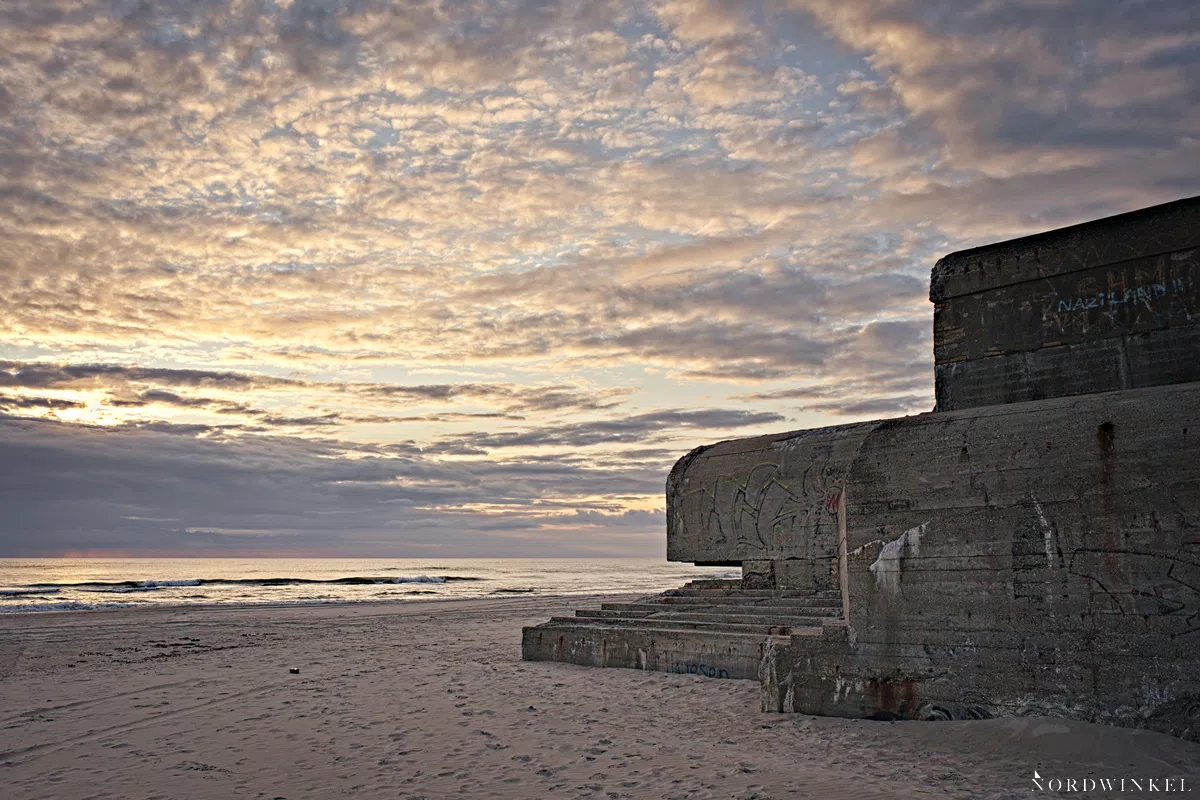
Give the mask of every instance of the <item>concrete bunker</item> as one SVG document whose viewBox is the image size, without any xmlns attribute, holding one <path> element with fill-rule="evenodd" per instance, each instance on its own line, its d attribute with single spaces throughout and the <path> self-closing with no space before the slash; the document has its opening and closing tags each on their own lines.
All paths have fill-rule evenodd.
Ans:
<svg viewBox="0 0 1200 800">
<path fill-rule="evenodd" d="M 670 671 L 673 664 L 703 664 L 731 677 L 761 680 L 763 710 L 891 719 L 959 719 L 1039 713 L 1146 728 L 1200 741 L 1200 197 L 946 256 L 932 270 L 936 411 L 916 416 L 720 442 L 697 448 L 677 462 L 667 481 L 667 559 L 743 567 L 742 580 L 696 582 L 673 592 L 525 629 L 523 657 Z"/>
</svg>

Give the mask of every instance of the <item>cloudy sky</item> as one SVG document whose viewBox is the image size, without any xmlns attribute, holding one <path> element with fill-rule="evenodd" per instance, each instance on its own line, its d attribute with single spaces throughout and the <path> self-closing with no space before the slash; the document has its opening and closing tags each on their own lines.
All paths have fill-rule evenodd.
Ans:
<svg viewBox="0 0 1200 800">
<path fill-rule="evenodd" d="M 732 437 L 928 411 L 933 405 L 928 271 L 942 253 L 1200 193 L 1200 5 L 1193 0 L 647 0 L 643 2 L 503 0 L 0 0 L 0 555 L 661 556 L 665 549 L 663 482 L 672 462 L 696 445 Z"/>
</svg>

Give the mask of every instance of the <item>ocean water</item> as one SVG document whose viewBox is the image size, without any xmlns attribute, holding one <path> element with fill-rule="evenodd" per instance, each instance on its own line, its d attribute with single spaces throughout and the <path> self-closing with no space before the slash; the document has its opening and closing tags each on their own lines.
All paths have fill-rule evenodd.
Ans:
<svg viewBox="0 0 1200 800">
<path fill-rule="evenodd" d="M 350 603 L 372 601 L 398 601 L 514 595 L 561 595 L 630 592 L 659 592 L 697 578 L 740 577 L 740 569 L 710 568 L 645 559 L 256 559 L 187 558 L 183 559 L 0 559 L 0 613 L 75 611 L 154 605 Z"/>
</svg>

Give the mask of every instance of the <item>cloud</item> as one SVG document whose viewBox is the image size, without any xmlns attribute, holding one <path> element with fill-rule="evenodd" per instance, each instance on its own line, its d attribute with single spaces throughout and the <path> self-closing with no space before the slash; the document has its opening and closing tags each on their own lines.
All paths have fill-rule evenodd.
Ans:
<svg viewBox="0 0 1200 800">
<path fill-rule="evenodd" d="M 641 443 L 659 438 L 664 431 L 676 432 L 685 429 L 714 430 L 719 431 L 782 422 L 785 418 L 777 413 L 714 409 L 691 411 L 659 411 L 618 419 L 545 426 L 523 432 L 509 433 L 469 433 L 455 439 L 471 446 L 483 449 L 513 447 L 550 446 L 580 447 L 613 443 Z"/>
<path fill-rule="evenodd" d="M 213 531 L 237 531 L 262 537 L 254 546 L 266 555 L 273 551 L 341 552 L 385 556 L 408 552 L 409 544 L 442 544 L 439 554 L 543 555 L 548 547 L 560 553 L 628 552 L 630 541 L 597 539 L 582 530 L 605 525 L 639 533 L 634 549 L 648 555 L 661 549 L 661 515 L 624 512 L 620 498 L 657 496 L 666 474 L 658 469 L 515 460 L 447 464 L 410 454 L 392 454 L 330 442 L 266 436 L 232 439 L 197 438 L 194 426 L 153 425 L 101 428 L 44 421 L 0 419 L 0 450 L 7 463 L 21 463 L 22 470 L 0 470 L 0 490 L 13 500 L 6 505 L 5 552 L 43 556 L 84 548 L 150 552 L 216 553 L 234 545 Z M 519 528 L 530 535 L 519 540 L 505 539 L 502 530 Z M 575 509 L 595 512 L 567 530 Z M 546 501 L 553 505 L 548 513 L 539 509 Z"/>
<path fill-rule="evenodd" d="M 110 387 L 130 384 L 151 383 L 179 387 L 232 389 L 241 391 L 259 388 L 304 385 L 292 380 L 236 373 L 188 369 L 146 368 L 112 364 L 61 364 L 5 361 L 0 363 L 0 385 L 9 387 L 71 389 Z M 179 396 L 168 393 L 158 393 L 151 398 L 163 401 Z"/>
<path fill-rule="evenodd" d="M 346 518 L 348 536 L 367 550 L 367 530 L 434 530 L 457 547 L 484 530 L 540 531 L 545 503 L 562 502 L 556 526 L 585 525 L 569 505 L 603 495 L 605 521 L 647 510 L 677 449 L 782 423 L 800 409 L 812 425 L 932 406 L 930 266 L 946 252 L 1200 193 L 1200 41 L 1190 0 L 1070 0 L 792 0 L 788 2 L 323 0 L 42 0 L 0 4 L 0 409 L 8 429 L 49 431 L 59 465 L 74 451 L 109 454 L 167 443 L 233 477 L 206 476 L 203 503 L 187 494 L 183 455 L 169 466 L 180 485 L 141 481 L 141 461 L 119 486 L 85 474 L 63 485 L 62 497 L 124 496 L 127 517 L 180 517 L 148 496 L 160 490 L 186 508 L 210 506 L 252 455 L 279 483 L 281 509 L 310 494 L 322 513 L 361 499 L 317 481 L 320 470 L 396 461 L 458 471 L 466 487 L 487 484 L 486 453 L 523 492 L 465 490 L 451 513 L 450 490 L 417 516 Z M 322 535 L 292 514 L 199 513 L 168 535 L 217 549 L 237 530 L 290 530 L 314 547 Z M 269 458 L 300 460 L 308 478 L 272 471 Z M 60 532 L 75 524 L 55 510 L 32 529 Z M 0 451 L 0 466 L 32 454 L 22 432 L 20 450 Z M 639 475 L 635 492 L 612 476 Z"/>
<path fill-rule="evenodd" d="M 22 409 L 36 409 L 59 410 L 84 407 L 84 403 L 58 398 L 34 396 L 20 396 L 0 395 L 0 411 L 6 411 Z"/>
<path fill-rule="evenodd" d="M 146 368 L 112 364 L 65 364 L 0 361 L 0 387 L 88 392 L 97 404 L 123 408 L 144 408 L 153 405 L 210 410 L 216 413 L 258 415 L 269 423 L 279 424 L 265 412 L 235 399 L 253 391 L 261 401 L 273 398 L 318 397 L 328 402 L 350 394 L 360 402 L 372 402 L 384 408 L 425 404 L 482 403 L 502 408 L 502 412 L 467 414 L 446 413 L 439 417 L 425 416 L 426 421 L 446 421 L 457 419 L 521 417 L 517 412 L 603 411 L 620 405 L 631 390 L 624 388 L 587 389 L 564 385 L 523 386 L 505 383 L 422 384 L 418 385 L 317 381 L 244 372 L 163 368 Z M 423 418 L 327 414 L 323 416 L 333 425 L 340 416 L 370 421 L 413 421 Z M 182 395 L 172 390 L 145 386 L 227 391 L 230 395 L 222 398 L 199 395 Z"/>
<path fill-rule="evenodd" d="M 621 388 L 586 391 L 563 386 L 533 387 L 522 387 L 507 385 L 466 384 L 442 384 L 436 385 L 394 386 L 347 387 L 352 391 L 358 390 L 367 395 L 405 401 L 449 401 L 462 399 L 491 401 L 511 411 L 542 412 L 569 410 L 593 410 L 608 409 L 620 405 L 629 390 Z"/>
<path fill-rule="evenodd" d="M 883 4 L 858 0 L 793 0 L 794 7 L 807 11 L 844 43 L 861 51 L 908 113 L 899 133 L 889 133 L 891 146 L 913 149 L 923 138 L 927 161 L 940 166 L 948 179 L 952 170 L 997 177 L 1111 163 L 1128 155 L 1168 150 L 1194 134 L 1199 118 L 1191 99 L 1200 87 L 1197 48 L 1200 39 L 1186 23 L 1192 12 L 1183 0 L 1159 0 L 1141 5 L 1133 16 L 1119 0 L 1088 2 L 989 2 L 977 0 L 956 5 L 953 13 L 944 13 L 916 0 L 892 0 Z M 868 90 L 872 99 L 881 97 L 877 82 L 858 82 L 847 87 L 848 94 Z M 1156 125 L 1148 126 L 1140 111 L 1154 114 Z M 927 127 L 935 141 L 919 133 Z"/>
</svg>

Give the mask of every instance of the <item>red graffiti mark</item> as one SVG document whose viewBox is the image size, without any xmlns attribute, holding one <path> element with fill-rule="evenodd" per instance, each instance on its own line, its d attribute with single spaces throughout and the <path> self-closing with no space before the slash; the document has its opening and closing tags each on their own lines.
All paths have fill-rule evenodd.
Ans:
<svg viewBox="0 0 1200 800">
<path fill-rule="evenodd" d="M 828 511 L 832 513 L 837 511 L 840 504 L 841 491 L 837 492 L 833 492 L 828 495 L 826 501 L 825 506 Z"/>
</svg>

